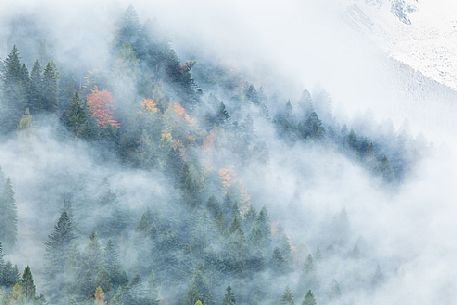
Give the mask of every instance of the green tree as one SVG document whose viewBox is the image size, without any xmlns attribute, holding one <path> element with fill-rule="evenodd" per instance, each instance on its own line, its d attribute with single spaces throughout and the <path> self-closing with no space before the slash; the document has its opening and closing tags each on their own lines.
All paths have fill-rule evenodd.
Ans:
<svg viewBox="0 0 457 305">
<path fill-rule="evenodd" d="M 88 139 L 91 135 L 90 116 L 87 107 L 79 98 L 79 94 L 76 92 L 68 106 L 64 112 L 63 117 L 63 123 L 76 137 Z"/>
<path fill-rule="evenodd" d="M 30 267 L 28 266 L 27 266 L 24 271 L 21 282 L 22 286 L 23 292 L 26 302 L 31 302 L 35 301 L 36 297 L 36 289 Z"/>
<path fill-rule="evenodd" d="M 223 305 L 235 305 L 236 303 L 235 296 L 230 286 L 228 286 L 225 293 L 223 301 Z"/>
<path fill-rule="evenodd" d="M 6 246 L 10 248 L 16 243 L 17 233 L 17 209 L 16 202 L 14 198 L 14 193 L 10 179 L 6 179 L 6 181 L 2 191 L 0 195 L 0 234 L 0 241 Z"/>
<path fill-rule="evenodd" d="M 42 101 L 42 68 L 38 60 L 34 64 L 31 72 L 30 79 L 30 83 L 28 99 L 28 107 L 31 109 L 32 113 L 36 113 L 40 112 L 43 108 Z"/>
<path fill-rule="evenodd" d="M 304 270 L 305 274 L 309 274 L 313 272 L 314 272 L 314 265 L 313 258 L 311 254 L 309 254 L 306 259 L 305 262 L 304 266 Z"/>
<path fill-rule="evenodd" d="M 12 287 L 19 279 L 19 271 L 17 266 L 15 265 L 13 266 L 10 262 L 6 262 L 3 269 L 2 274 L 1 283 L 2 281 L 2 286 L 8 287 Z"/>
<path fill-rule="evenodd" d="M 59 218 L 54 228 L 53 232 L 49 235 L 48 239 L 45 243 L 45 272 L 47 284 L 47 295 L 49 296 L 51 303 L 56 303 L 58 299 L 61 301 L 64 297 L 65 293 L 68 288 L 68 281 L 69 263 L 72 252 L 72 243 L 75 238 L 72 221 L 65 210 Z"/>
<path fill-rule="evenodd" d="M 2 126 L 5 131 L 11 131 L 17 126 L 17 122 L 26 104 L 27 96 L 27 80 L 25 77 L 25 68 L 21 65 L 19 52 L 15 45 L 4 62 L 4 70 L 2 74 L 2 84 L 5 102 L 2 108 L 2 121 L 1 119 Z"/>
<path fill-rule="evenodd" d="M 214 304 L 212 295 L 209 289 L 206 279 L 205 279 L 202 266 L 198 266 L 194 272 L 187 294 L 187 297 L 185 303 L 187 305 L 191 305 L 195 304 L 200 299 L 205 305 L 212 305 Z"/>
<path fill-rule="evenodd" d="M 122 269 L 119 259 L 117 248 L 113 241 L 109 240 L 105 248 L 105 260 L 106 270 L 110 278 L 111 283 L 112 287 L 116 289 L 118 287 L 126 284 L 128 280 L 127 275 Z"/>
<path fill-rule="evenodd" d="M 46 66 L 43 73 L 42 88 L 43 88 L 42 92 L 43 92 L 42 98 L 43 102 L 43 111 L 48 112 L 56 112 L 58 109 L 58 74 L 56 66 L 53 62 L 49 62 Z"/>
<path fill-rule="evenodd" d="M 293 295 L 289 287 L 287 287 L 282 295 L 280 299 L 280 305 L 294 305 L 294 300 Z"/>
<path fill-rule="evenodd" d="M 259 251 L 265 255 L 271 240 L 271 226 L 268 214 L 266 207 L 263 207 L 259 213 L 257 217 L 254 222 L 252 230 L 249 238 L 254 247 Z"/>
<path fill-rule="evenodd" d="M 303 301 L 302 305 L 317 305 L 317 303 L 314 295 L 311 290 L 308 290 L 308 291 L 305 296 Z"/>
<path fill-rule="evenodd" d="M 316 112 L 311 112 L 307 117 L 305 121 L 298 124 L 298 130 L 302 138 L 306 139 L 309 138 L 314 139 L 318 139 L 322 138 L 325 134 L 325 130 L 320 119 L 319 118 Z"/>
</svg>

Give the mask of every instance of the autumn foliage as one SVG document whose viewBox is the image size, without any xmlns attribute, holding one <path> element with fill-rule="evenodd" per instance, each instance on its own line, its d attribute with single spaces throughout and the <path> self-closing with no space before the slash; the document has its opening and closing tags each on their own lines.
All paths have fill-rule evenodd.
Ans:
<svg viewBox="0 0 457 305">
<path fill-rule="evenodd" d="M 119 128 L 119 123 L 113 118 L 113 97 L 111 93 L 107 90 L 99 90 L 98 88 L 94 88 L 91 92 L 87 98 L 88 104 L 92 115 L 96 120 L 100 127 L 106 127 Z"/>
<path fill-rule="evenodd" d="M 158 111 L 157 105 L 156 104 L 154 100 L 150 99 L 143 99 L 143 100 L 141 103 L 141 107 L 144 111 L 152 113 L 157 113 Z"/>
</svg>

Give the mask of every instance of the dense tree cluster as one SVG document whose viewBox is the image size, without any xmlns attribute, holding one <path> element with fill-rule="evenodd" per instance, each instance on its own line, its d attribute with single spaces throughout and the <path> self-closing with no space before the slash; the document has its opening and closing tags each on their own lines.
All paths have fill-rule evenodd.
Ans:
<svg viewBox="0 0 457 305">
<path fill-rule="evenodd" d="M 268 108 L 269 98 L 259 89 L 218 67 L 210 66 L 197 72 L 203 88 L 197 87 L 192 72 L 195 62 L 180 62 L 176 53 L 148 22 L 142 25 L 133 7 L 129 8 L 117 25 L 111 61 L 111 70 L 104 74 L 88 73 L 82 82 L 73 81 L 79 78 L 50 61 L 44 67 L 36 60 L 30 74 L 21 60 L 18 49 L 14 47 L 2 64 L 1 79 L 2 102 L 0 126 L 3 133 L 32 128 L 32 117 L 58 117 L 63 128 L 59 129 L 61 137 L 98 144 L 100 151 L 113 153 L 127 167 L 158 171 L 164 174 L 175 191 L 170 210 L 163 210 L 152 205 L 139 217 L 124 210 L 115 190 L 110 188 L 104 180 L 100 185 L 98 198 L 91 200 L 82 187 L 73 194 L 83 202 L 78 210 L 67 201 L 44 244 L 45 262 L 42 288 L 49 304 L 72 304 L 156 305 L 161 304 L 222 305 L 277 303 L 287 305 L 302 301 L 302 305 L 316 305 L 318 300 L 331 300 L 337 298 L 343 289 L 336 280 L 320 277 L 321 267 L 333 252 L 345 253 L 354 246 L 350 241 L 346 214 L 342 213 L 334 224 L 339 237 L 321 252 L 299 251 L 283 229 L 271 220 L 269 212 L 260 202 L 251 202 L 246 191 L 229 166 L 222 168 L 215 162 L 208 165 L 201 158 L 202 151 L 209 160 L 218 158 L 210 154 L 222 144 L 245 164 L 251 161 L 268 163 L 268 146 L 255 136 L 253 112 L 274 126 L 282 142 L 290 145 L 299 141 L 313 145 L 328 145 L 364 164 L 372 172 L 389 182 L 403 177 L 408 168 L 409 159 L 401 156 L 405 148 L 399 145 L 387 148 L 381 143 L 332 122 L 323 122 L 313 107 L 311 95 L 306 92 L 295 108 L 290 101 L 274 113 Z M 37 294 L 31 270 L 27 265 L 21 277 L 18 268 L 5 260 L 0 246 L 0 304 L 46 304 L 44 297 Z M 17 209 L 11 180 L 1 178 L 0 183 L 0 242 L 7 248 L 14 247 L 17 237 Z M 122 81 L 126 78 L 134 82 L 135 94 L 127 99 L 116 88 L 116 81 Z M 89 217 L 90 206 L 106 211 L 93 227 L 88 228 L 83 219 Z M 137 248 L 133 259 L 121 256 L 131 252 L 125 239 L 133 239 Z M 296 271 L 301 283 L 290 287 L 286 277 Z M 378 267 L 371 283 L 382 284 L 382 271 Z M 183 210 L 185 215 L 173 215 L 170 211 Z M 351 259 L 358 259 L 358 251 L 352 250 Z M 223 97 L 212 94 L 220 90 L 226 93 Z M 115 80 L 107 78 L 106 74 L 114 75 Z M 65 77 L 59 81 L 63 70 Z"/>
</svg>

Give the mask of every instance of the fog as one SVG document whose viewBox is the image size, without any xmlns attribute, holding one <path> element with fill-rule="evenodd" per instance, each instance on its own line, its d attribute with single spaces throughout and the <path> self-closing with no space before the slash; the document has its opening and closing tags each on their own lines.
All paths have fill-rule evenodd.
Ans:
<svg viewBox="0 0 457 305">
<path fill-rule="evenodd" d="M 262 89 L 268 97 L 266 104 L 272 113 L 289 99 L 296 110 L 303 90 L 308 88 L 319 116 L 331 126 L 347 126 L 388 146 L 391 135 L 404 137 L 407 149 L 419 153 L 404 178 L 387 184 L 333 144 L 295 142 L 291 145 L 282 141 L 271 124 L 255 110 L 224 99 L 233 118 L 245 119 L 245 112 L 253 116 L 252 138 L 266 145 L 268 162 L 256 157 L 245 164 L 232 146 L 230 135 L 218 130 L 218 141 L 209 151 L 201 148 L 191 149 L 202 164 L 209 163 L 212 168 L 230 168 L 231 185 L 242 184 L 256 210 L 267 205 L 272 224 L 281 228 L 290 240 L 294 255 L 294 270 L 284 281 L 278 280 L 276 297 L 288 286 L 294 288 L 300 285 L 300 271 L 306 256 L 338 239 L 339 217 L 345 212 L 350 223 L 347 244 L 336 254 L 330 254 L 319 274 L 329 284 L 333 279 L 343 282 L 341 298 L 322 297 L 318 304 L 453 304 L 457 294 L 452 270 L 457 268 L 455 189 L 457 185 L 456 92 L 425 77 L 415 70 L 394 60 L 369 37 L 347 23 L 345 16 L 346 2 L 341 0 L 305 1 L 175 1 L 7 1 L 0 2 L 0 40 L 5 41 L 13 35 L 10 20 L 19 17 L 35 20 L 36 30 L 48 39 L 50 56 L 62 67 L 79 75 L 81 83 L 86 71 L 104 71 L 121 103 L 118 107 L 128 114 L 128 100 L 138 98 L 133 79 L 129 75 L 113 76 L 109 68 L 116 21 L 131 3 L 142 21 L 149 19 L 169 41 L 182 61 L 196 60 L 195 70 L 206 63 L 216 63 L 228 68 Z M 12 179 L 18 208 L 18 244 L 6 257 L 23 268 L 31 265 L 39 292 L 44 291 L 44 243 L 61 213 L 63 196 L 79 187 L 93 198 L 74 198 L 73 205 L 80 234 L 87 237 L 109 212 L 102 206 L 78 209 L 78 202 L 92 202 L 103 192 L 102 179 L 116 192 L 120 208 L 128 217 L 139 219 L 148 206 L 176 220 L 186 216 L 187 210 L 172 203 L 180 197 L 161 170 L 132 168 L 122 163 L 111 150 L 104 155 L 95 144 L 79 139 L 61 138 L 59 122 L 55 118 L 37 115 L 32 136 L 26 140 L 16 133 L 4 136 L 0 145 L 0 164 L 4 174 Z M 133 225 L 129 225 L 119 240 L 121 261 L 128 272 L 138 272 L 135 260 L 141 260 L 143 246 L 137 243 Z M 0 48 L 0 57 L 5 58 L 14 43 L 19 49 L 34 45 L 34 38 L 26 35 Z M 377 266 L 381 266 L 385 280 L 375 289 L 365 289 Z M 433 11 L 447 14 L 449 1 L 433 1 Z M 351 250 L 356 244 L 364 258 L 358 261 L 341 254 Z M 37 53 L 25 49 L 22 53 L 30 71 Z M 171 299 L 176 292 L 161 286 L 161 292 Z M 273 283 L 276 279 L 268 273 L 261 281 Z M 223 100 L 224 92 L 208 90 Z M 295 303 L 301 303 L 303 295 L 296 295 Z M 432 1 L 424 1 L 426 10 Z"/>
</svg>

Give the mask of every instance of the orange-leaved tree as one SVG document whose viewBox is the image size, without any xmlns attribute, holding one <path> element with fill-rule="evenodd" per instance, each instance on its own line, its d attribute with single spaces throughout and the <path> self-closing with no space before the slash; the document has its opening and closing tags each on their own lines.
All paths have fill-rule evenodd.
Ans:
<svg viewBox="0 0 457 305">
<path fill-rule="evenodd" d="M 91 114 L 96 120 L 99 126 L 103 128 L 109 126 L 113 128 L 119 128 L 119 122 L 114 119 L 113 112 L 113 97 L 111 93 L 107 90 L 99 90 L 96 86 L 88 96 L 87 99 Z"/>
</svg>

